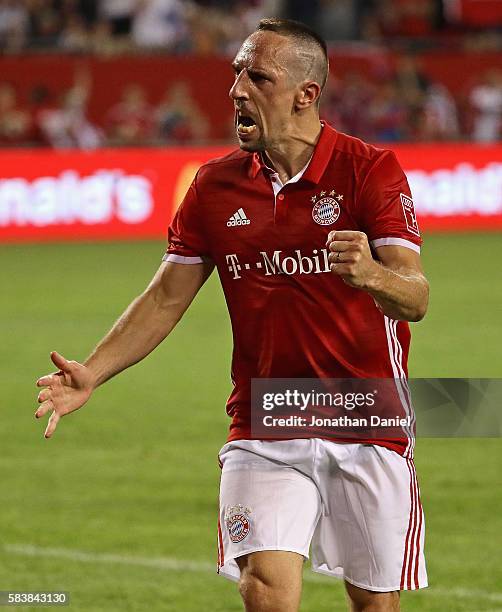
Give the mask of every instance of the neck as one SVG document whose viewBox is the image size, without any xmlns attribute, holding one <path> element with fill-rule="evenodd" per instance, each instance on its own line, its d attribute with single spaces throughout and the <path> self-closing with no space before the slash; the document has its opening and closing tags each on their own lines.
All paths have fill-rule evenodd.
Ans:
<svg viewBox="0 0 502 612">
<path fill-rule="evenodd" d="M 294 126 L 285 139 L 271 145 L 265 150 L 266 155 L 279 175 L 282 182 L 285 183 L 303 169 L 311 157 L 315 147 L 319 139 L 322 128 L 318 117 L 314 117 L 307 125 Z"/>
</svg>

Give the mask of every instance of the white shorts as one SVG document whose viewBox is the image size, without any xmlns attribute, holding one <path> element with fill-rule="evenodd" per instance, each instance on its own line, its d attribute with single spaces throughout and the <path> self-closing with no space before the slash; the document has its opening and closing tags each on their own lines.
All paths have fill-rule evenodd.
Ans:
<svg viewBox="0 0 502 612">
<path fill-rule="evenodd" d="M 235 559 L 249 553 L 264 550 L 278 550 L 296 552 L 308 558 L 310 549 L 312 570 L 340 578 L 364 589 L 381 592 L 418 589 L 428 586 L 424 554 L 424 519 L 413 461 L 383 447 L 361 444 L 342 444 L 320 439 L 297 439 L 278 441 L 241 440 L 226 444 L 219 453 L 222 465 L 218 535 L 218 573 L 236 581 L 241 574 Z"/>
</svg>

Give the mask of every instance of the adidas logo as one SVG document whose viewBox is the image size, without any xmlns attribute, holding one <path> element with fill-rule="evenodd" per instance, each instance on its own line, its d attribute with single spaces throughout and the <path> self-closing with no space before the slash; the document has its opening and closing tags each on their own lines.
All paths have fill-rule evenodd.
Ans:
<svg viewBox="0 0 502 612">
<path fill-rule="evenodd" d="M 241 207 L 238 211 L 233 214 L 227 222 L 227 227 L 232 227 L 244 225 L 249 225 L 250 221 Z"/>
</svg>

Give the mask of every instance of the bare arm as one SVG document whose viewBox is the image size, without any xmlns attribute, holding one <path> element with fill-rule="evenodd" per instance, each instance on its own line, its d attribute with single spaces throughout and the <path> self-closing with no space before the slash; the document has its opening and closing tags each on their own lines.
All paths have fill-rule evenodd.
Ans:
<svg viewBox="0 0 502 612">
<path fill-rule="evenodd" d="M 96 387 L 130 366 L 143 359 L 163 341 L 176 325 L 211 272 L 213 266 L 208 264 L 196 264 L 190 265 L 170 263 L 162 263 L 146 290 L 132 302 L 84 363 L 93 375 Z"/>
<path fill-rule="evenodd" d="M 393 319 L 412 321 L 419 321 L 426 315 L 429 293 L 429 284 L 424 275 L 419 256 L 415 251 L 401 246 L 384 246 L 375 248 L 379 261 L 373 259 L 366 235 L 362 232 L 348 231 L 331 232 L 328 238 L 329 258 L 331 271 L 339 276 L 348 284 L 371 294 L 384 314 Z"/>
<path fill-rule="evenodd" d="M 38 400 L 41 405 L 34 415 L 38 418 L 53 410 L 44 437 L 51 437 L 61 417 L 81 407 L 89 398 L 95 388 L 118 373 L 141 360 L 151 352 L 163 341 L 176 325 L 213 269 L 213 265 L 208 263 L 190 265 L 170 263 L 163 263 L 144 292 L 133 301 L 83 364 L 73 361 L 69 361 L 57 353 L 51 353 L 52 362 L 59 368 L 58 372 L 40 378 L 36 385 L 44 388 L 39 394 Z"/>
</svg>

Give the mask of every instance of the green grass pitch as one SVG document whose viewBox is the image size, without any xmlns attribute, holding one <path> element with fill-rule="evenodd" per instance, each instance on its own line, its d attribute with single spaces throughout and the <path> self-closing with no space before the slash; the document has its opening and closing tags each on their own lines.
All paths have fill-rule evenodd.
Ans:
<svg viewBox="0 0 502 612">
<path fill-rule="evenodd" d="M 0 343 L 1 401 L 0 590 L 65 590 L 71 593 L 71 610 L 90 612 L 140 611 L 223 612 L 242 610 L 235 585 L 215 575 L 218 469 L 216 455 L 225 438 L 228 423 L 223 407 L 229 390 L 230 333 L 228 319 L 216 276 L 212 277 L 172 336 L 151 357 L 101 388 L 83 410 L 61 422 L 53 440 L 42 439 L 44 424 L 33 419 L 36 402 L 35 378 L 52 370 L 47 354 L 54 349 L 73 359 L 83 359 L 127 304 L 144 287 L 158 265 L 164 247 L 159 241 L 117 244 L 25 245 L 1 246 Z M 426 612 L 502 610 L 502 580 L 500 560 L 502 524 L 501 439 L 431 440 L 418 440 L 416 458 L 427 517 L 426 549 L 431 587 L 423 592 L 402 595 L 403 610 Z M 501 275 L 502 235 L 433 235 L 427 237 L 422 256 L 432 287 L 430 311 L 423 323 L 415 324 L 410 371 L 413 376 L 502 377 Z M 323 612 L 345 610 L 343 587 L 337 582 L 315 576 L 307 568 L 302 611 Z"/>
</svg>

